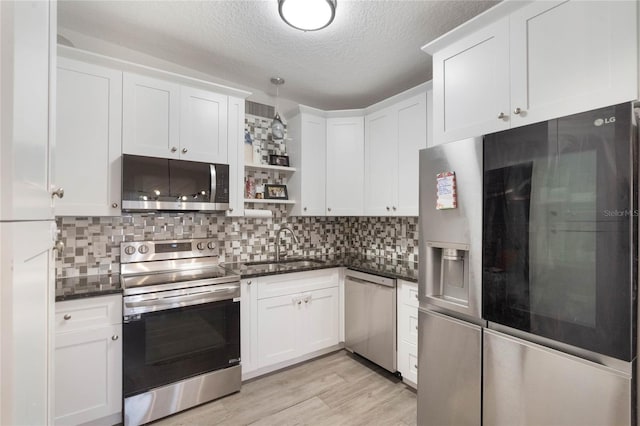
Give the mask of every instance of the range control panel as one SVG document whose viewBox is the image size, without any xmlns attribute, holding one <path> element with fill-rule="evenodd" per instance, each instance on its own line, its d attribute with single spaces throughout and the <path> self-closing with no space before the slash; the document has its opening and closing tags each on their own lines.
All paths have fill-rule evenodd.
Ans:
<svg viewBox="0 0 640 426">
<path fill-rule="evenodd" d="M 121 263 L 127 263 L 160 260 L 181 259 L 185 259 L 197 257 L 213 256 L 217 255 L 217 245 L 215 240 L 207 239 L 189 239 L 187 240 L 142 241 L 136 242 L 122 242 L 120 246 L 121 250 Z"/>
</svg>

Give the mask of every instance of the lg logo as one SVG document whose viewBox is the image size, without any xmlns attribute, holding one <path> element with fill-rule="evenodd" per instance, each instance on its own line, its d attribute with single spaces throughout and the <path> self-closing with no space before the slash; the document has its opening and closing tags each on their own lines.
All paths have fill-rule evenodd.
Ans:
<svg viewBox="0 0 640 426">
<path fill-rule="evenodd" d="M 602 119 L 597 119 L 594 121 L 594 125 L 600 127 L 598 126 L 602 126 L 604 124 L 610 124 L 615 123 L 616 119 L 615 116 L 611 116 L 613 117 Z"/>
</svg>

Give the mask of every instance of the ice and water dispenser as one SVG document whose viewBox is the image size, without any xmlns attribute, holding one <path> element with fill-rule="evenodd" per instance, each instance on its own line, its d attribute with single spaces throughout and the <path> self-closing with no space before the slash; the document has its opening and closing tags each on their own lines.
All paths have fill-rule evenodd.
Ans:
<svg viewBox="0 0 640 426">
<path fill-rule="evenodd" d="M 426 278 L 427 294 L 431 297 L 443 299 L 452 303 L 467 305 L 469 300 L 469 246 L 462 244 L 434 242 L 427 241 L 427 274 Z"/>
</svg>

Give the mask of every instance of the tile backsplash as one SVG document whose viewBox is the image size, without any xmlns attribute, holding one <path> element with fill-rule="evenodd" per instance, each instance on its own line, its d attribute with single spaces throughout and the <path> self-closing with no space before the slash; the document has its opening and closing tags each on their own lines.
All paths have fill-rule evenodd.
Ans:
<svg viewBox="0 0 640 426">
<path fill-rule="evenodd" d="M 370 217 L 286 217 L 286 207 L 273 205 L 274 218 L 229 218 L 223 214 L 195 213 L 137 213 L 114 217 L 58 217 L 57 222 L 65 248 L 62 256 L 58 256 L 56 263 L 57 277 L 69 277 L 102 274 L 119 271 L 120 253 L 120 243 L 124 241 L 211 238 L 217 241 L 220 262 L 255 261 L 272 259 L 275 251 L 275 237 L 280 226 L 286 225 L 292 228 L 299 240 L 299 244 L 294 244 L 289 233 L 282 234 L 282 248 L 286 247 L 289 256 L 314 256 L 355 252 L 375 256 L 414 261 L 418 258 L 417 218 L 399 217 L 390 218 Z"/>
</svg>

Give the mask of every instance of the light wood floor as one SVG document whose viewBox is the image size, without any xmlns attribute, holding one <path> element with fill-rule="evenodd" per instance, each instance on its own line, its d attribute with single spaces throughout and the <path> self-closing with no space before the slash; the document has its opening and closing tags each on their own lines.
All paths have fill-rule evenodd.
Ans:
<svg viewBox="0 0 640 426">
<path fill-rule="evenodd" d="M 343 350 L 297 366 L 243 383 L 241 391 L 237 393 L 155 422 L 152 426 L 215 425 L 360 425 L 391 425 L 395 426 L 416 425 L 416 393 L 392 375 L 367 361 Z"/>
</svg>

